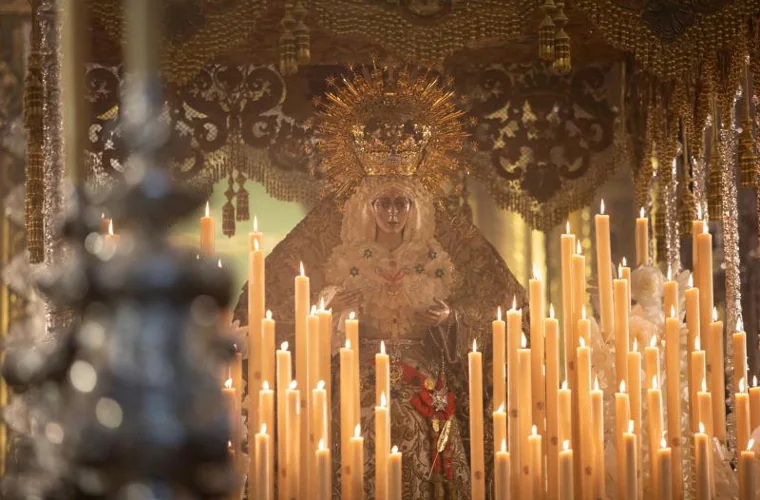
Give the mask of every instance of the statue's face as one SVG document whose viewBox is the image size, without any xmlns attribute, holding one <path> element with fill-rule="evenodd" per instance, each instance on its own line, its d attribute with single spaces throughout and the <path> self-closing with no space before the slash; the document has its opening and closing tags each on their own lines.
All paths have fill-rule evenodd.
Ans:
<svg viewBox="0 0 760 500">
<path fill-rule="evenodd" d="M 412 202 L 410 198 L 400 191 L 395 189 L 390 189 L 386 192 L 381 194 L 373 201 L 372 206 L 374 211 L 376 223 L 379 229 L 387 233 L 399 233 L 403 230 L 407 223 L 412 206 Z"/>
</svg>

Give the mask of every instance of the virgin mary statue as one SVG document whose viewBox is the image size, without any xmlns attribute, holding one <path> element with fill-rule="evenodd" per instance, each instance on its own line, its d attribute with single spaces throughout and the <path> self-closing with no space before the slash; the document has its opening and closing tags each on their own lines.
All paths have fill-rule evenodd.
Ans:
<svg viewBox="0 0 760 500">
<path fill-rule="evenodd" d="M 470 499 L 467 355 L 475 339 L 489 361 L 491 326 L 497 307 L 511 302 L 514 295 L 521 304 L 523 291 L 498 254 L 474 226 L 467 210 L 452 202 L 451 188 L 459 170 L 455 157 L 466 139 L 451 93 L 433 79 L 401 72 L 390 76 L 387 72 L 371 69 L 356 74 L 329 92 L 317 115 L 317 161 L 331 191 L 266 258 L 267 308 L 289 318 L 277 316 L 279 340 L 293 341 L 293 279 L 302 260 L 311 279 L 312 303 L 323 300 L 335 317 L 334 354 L 344 341 L 343 322 L 351 311 L 360 317 L 360 388 L 362 433 L 365 437 L 365 485 L 367 498 L 374 498 L 374 411 L 376 403 L 373 359 L 383 341 L 391 357 L 391 441 L 402 451 L 404 499 Z M 338 356 L 333 356 L 333 456 L 338 458 L 339 384 Z M 245 323 L 246 290 L 235 315 Z M 336 470 L 334 498 L 340 498 L 340 470 Z M 486 407 L 490 408 L 490 390 L 486 389 Z M 487 438 L 486 453 L 494 451 Z"/>
</svg>

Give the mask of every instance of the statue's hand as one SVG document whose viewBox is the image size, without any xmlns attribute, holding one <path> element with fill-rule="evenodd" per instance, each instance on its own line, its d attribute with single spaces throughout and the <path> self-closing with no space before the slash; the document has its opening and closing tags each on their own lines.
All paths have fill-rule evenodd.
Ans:
<svg viewBox="0 0 760 500">
<path fill-rule="evenodd" d="M 438 326 L 444 323 L 449 319 L 451 312 L 450 307 L 443 301 L 434 298 L 435 304 L 431 306 L 425 311 L 416 313 L 416 319 L 425 326 L 432 327 Z"/>
<path fill-rule="evenodd" d="M 345 311 L 354 311 L 358 313 L 362 298 L 360 290 L 339 290 L 334 296 L 327 306 L 327 307 L 332 308 L 335 313 L 339 314 Z"/>
</svg>

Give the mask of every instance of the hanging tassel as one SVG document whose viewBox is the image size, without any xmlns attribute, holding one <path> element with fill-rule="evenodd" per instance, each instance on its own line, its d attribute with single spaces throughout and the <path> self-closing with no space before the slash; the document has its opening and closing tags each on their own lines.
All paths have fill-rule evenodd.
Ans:
<svg viewBox="0 0 760 500">
<path fill-rule="evenodd" d="M 249 220 L 250 216 L 249 209 L 249 194 L 245 188 L 241 185 L 237 192 L 236 197 L 237 202 L 236 203 L 237 207 L 236 216 L 236 221 L 245 221 Z"/>
<path fill-rule="evenodd" d="M 235 209 L 232 203 L 229 201 L 223 205 L 222 210 L 222 230 L 224 235 L 231 238 L 235 235 Z"/>
<path fill-rule="evenodd" d="M 304 21 L 307 14 L 307 10 L 299 0 L 295 5 L 293 12 L 296 21 L 296 25 L 294 29 L 296 49 L 296 60 L 299 65 L 304 65 L 309 63 L 310 59 L 310 37 L 309 30 Z"/>
<path fill-rule="evenodd" d="M 708 213 L 710 220 L 717 221 L 721 221 L 722 207 L 722 179 L 720 161 L 720 155 L 718 149 L 718 143 L 713 143 L 712 152 L 709 164 L 708 191 Z"/>
<path fill-rule="evenodd" d="M 547 61 L 553 61 L 555 57 L 555 41 L 556 27 L 551 17 L 547 15 L 539 27 L 539 59 Z"/>
<path fill-rule="evenodd" d="M 754 142 L 751 131 L 752 126 L 748 121 L 743 127 L 739 138 L 738 155 L 738 159 L 740 176 L 740 187 L 747 188 L 755 188 L 757 184 L 756 168 L 758 159 L 754 150 Z"/>
<path fill-rule="evenodd" d="M 295 20 L 289 11 L 285 13 L 281 23 L 283 31 L 279 41 L 280 57 L 280 73 L 284 76 L 290 76 L 296 74 L 298 69 L 296 43 L 296 39 L 293 33 L 293 29 L 297 26 Z"/>
<path fill-rule="evenodd" d="M 556 27 L 554 54 L 554 60 L 552 66 L 552 70 L 559 75 L 564 75 L 570 72 L 571 68 L 571 63 L 570 40 L 569 36 L 564 29 L 567 23 L 568 19 L 564 12 L 564 1 L 561 0 L 556 2 L 556 12 L 553 21 Z"/>
</svg>

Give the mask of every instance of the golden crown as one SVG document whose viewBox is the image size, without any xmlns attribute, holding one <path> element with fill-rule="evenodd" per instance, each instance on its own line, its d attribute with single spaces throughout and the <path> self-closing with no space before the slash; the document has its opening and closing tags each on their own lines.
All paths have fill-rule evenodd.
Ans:
<svg viewBox="0 0 760 500">
<path fill-rule="evenodd" d="M 466 135 L 460 119 L 464 113 L 455 106 L 453 93 L 427 74 L 413 75 L 407 70 L 394 71 L 371 67 L 356 71 L 339 85 L 333 80 L 327 80 L 332 89 L 319 104 L 316 119 L 317 149 L 321 170 L 339 196 L 348 195 L 365 176 L 391 175 L 404 176 L 416 175 L 429 188 L 434 190 L 458 168 L 455 153 L 461 152 Z"/>
</svg>

